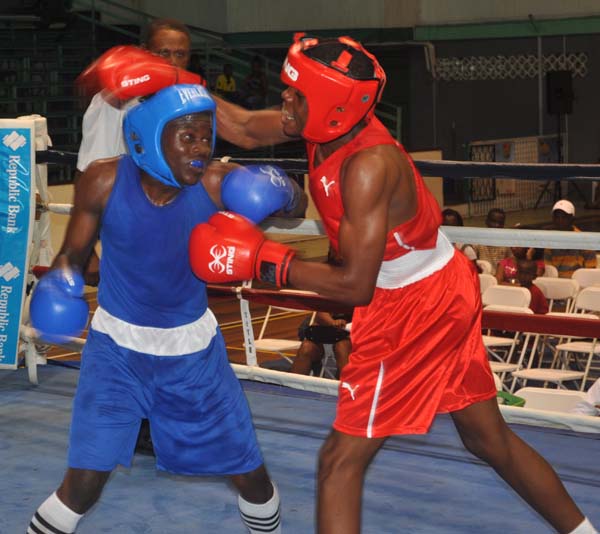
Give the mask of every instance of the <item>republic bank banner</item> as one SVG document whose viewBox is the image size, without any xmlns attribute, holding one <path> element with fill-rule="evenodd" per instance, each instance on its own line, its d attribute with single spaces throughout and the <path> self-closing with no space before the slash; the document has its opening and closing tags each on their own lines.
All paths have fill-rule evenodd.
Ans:
<svg viewBox="0 0 600 534">
<path fill-rule="evenodd" d="M 0 119 L 0 368 L 16 368 L 20 326 L 28 269 L 28 253 L 35 211 L 35 192 L 31 172 L 34 162 L 34 121 Z"/>
</svg>

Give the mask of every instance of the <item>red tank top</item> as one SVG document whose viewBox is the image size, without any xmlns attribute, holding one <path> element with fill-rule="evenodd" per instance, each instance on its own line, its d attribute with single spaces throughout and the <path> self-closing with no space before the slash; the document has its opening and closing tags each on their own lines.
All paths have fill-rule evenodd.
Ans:
<svg viewBox="0 0 600 534">
<path fill-rule="evenodd" d="M 375 145 L 393 144 L 408 157 L 413 173 L 417 195 L 417 211 L 413 218 L 399 225 L 388 233 L 383 260 L 387 260 L 399 257 L 413 250 L 422 250 L 435 248 L 438 234 L 438 229 L 441 224 L 441 212 L 437 202 L 424 183 L 412 160 L 400 143 L 395 140 L 377 118 L 373 118 L 363 130 L 347 144 L 341 147 L 315 168 L 313 163 L 317 144 L 307 142 L 307 150 L 309 166 L 309 182 L 311 195 L 320 214 L 333 249 L 338 250 L 338 237 L 340 222 L 344 212 L 341 195 L 340 172 L 344 160 L 356 152 Z"/>
</svg>

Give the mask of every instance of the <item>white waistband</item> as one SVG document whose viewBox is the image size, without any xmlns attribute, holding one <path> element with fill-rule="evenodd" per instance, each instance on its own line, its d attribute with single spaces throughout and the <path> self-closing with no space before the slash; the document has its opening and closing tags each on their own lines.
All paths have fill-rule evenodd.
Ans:
<svg viewBox="0 0 600 534">
<path fill-rule="evenodd" d="M 435 248 L 424 250 L 413 250 L 406 254 L 392 260 L 383 261 L 378 276 L 376 286 L 385 289 L 393 289 L 407 286 L 427 277 L 443 268 L 453 257 L 455 250 L 453 246 L 442 232 L 438 229 L 438 235 Z"/>
<path fill-rule="evenodd" d="M 175 328 L 159 328 L 134 325 L 113 316 L 99 306 L 93 316 L 91 326 L 94 330 L 109 335 L 119 346 L 139 352 L 160 356 L 179 356 L 194 353 L 206 349 L 216 334 L 218 324 L 211 310 L 207 308 L 204 314 L 196 321 Z"/>
</svg>

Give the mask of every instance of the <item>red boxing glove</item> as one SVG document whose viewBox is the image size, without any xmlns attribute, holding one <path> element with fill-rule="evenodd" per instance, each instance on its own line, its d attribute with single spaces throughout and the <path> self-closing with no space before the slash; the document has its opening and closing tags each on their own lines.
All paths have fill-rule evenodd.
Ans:
<svg viewBox="0 0 600 534">
<path fill-rule="evenodd" d="M 207 282 L 218 283 L 246 280 L 255 278 L 275 284 L 280 287 L 286 284 L 290 262 L 295 254 L 294 250 L 282 244 L 267 240 L 261 230 L 243 216 L 229 212 L 219 212 L 210 217 L 208 222 L 197 225 L 191 233 L 189 247 L 192 270 L 198 277 Z"/>
<path fill-rule="evenodd" d="M 100 90 L 106 90 L 114 97 L 123 100 L 141 96 L 146 96 L 171 85 L 184 83 L 206 85 L 205 81 L 198 75 L 171 65 L 167 60 L 142 49 L 132 46 L 118 46 L 110 49 L 87 68 L 77 79 L 77 83 L 88 93 L 94 93 Z"/>
</svg>

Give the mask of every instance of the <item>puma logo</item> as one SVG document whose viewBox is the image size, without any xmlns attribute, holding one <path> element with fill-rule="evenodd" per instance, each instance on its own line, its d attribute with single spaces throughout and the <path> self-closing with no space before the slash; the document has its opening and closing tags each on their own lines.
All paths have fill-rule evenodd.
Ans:
<svg viewBox="0 0 600 534">
<path fill-rule="evenodd" d="M 405 249 L 410 250 L 415 250 L 415 247 L 404 243 L 402 239 L 402 238 L 398 232 L 394 232 L 393 235 L 395 239 L 399 246 Z"/>
<path fill-rule="evenodd" d="M 326 196 L 329 197 L 329 189 L 334 183 L 335 185 L 335 181 L 333 179 L 331 182 L 327 182 L 327 178 L 328 177 L 324 176 L 320 180 L 323 185 L 325 192 Z"/>
<path fill-rule="evenodd" d="M 342 387 L 343 389 L 347 389 L 350 393 L 352 400 L 355 400 L 355 394 L 357 390 L 357 389 L 361 386 L 357 385 L 353 388 L 349 383 L 345 382 L 342 382 Z"/>
</svg>

